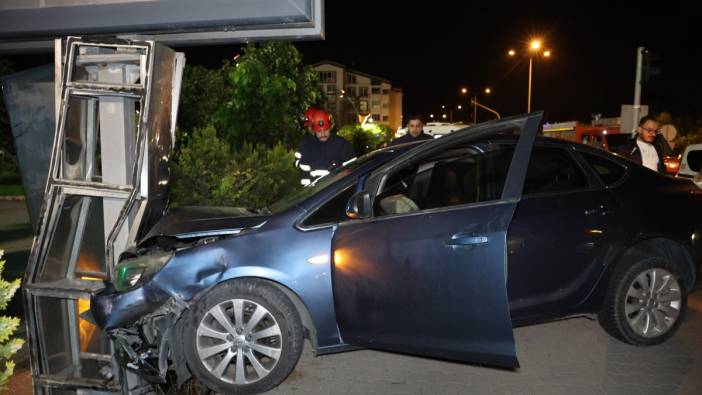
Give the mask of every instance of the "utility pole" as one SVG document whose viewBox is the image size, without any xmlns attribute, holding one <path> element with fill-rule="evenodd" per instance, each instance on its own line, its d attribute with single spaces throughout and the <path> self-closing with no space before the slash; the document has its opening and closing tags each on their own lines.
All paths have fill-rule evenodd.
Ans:
<svg viewBox="0 0 702 395">
<path fill-rule="evenodd" d="M 473 125 L 476 125 L 477 123 L 477 95 L 474 95 L 473 98 L 472 102 L 473 106 Z"/>
<path fill-rule="evenodd" d="M 632 124 L 635 128 L 640 118 L 641 110 L 640 102 L 641 100 L 641 90 L 642 70 L 643 56 L 645 52 L 645 47 L 638 47 L 637 50 L 636 76 L 633 108 L 632 114 L 633 114 Z M 624 132 L 628 133 L 632 133 L 632 129 Z"/>
</svg>

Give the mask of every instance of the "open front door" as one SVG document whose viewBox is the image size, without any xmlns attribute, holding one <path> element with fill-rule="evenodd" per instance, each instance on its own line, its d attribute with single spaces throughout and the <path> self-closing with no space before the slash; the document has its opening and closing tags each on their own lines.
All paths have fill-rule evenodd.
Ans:
<svg viewBox="0 0 702 395">
<path fill-rule="evenodd" d="M 370 219 L 349 221 L 339 225 L 333 241 L 334 259 L 333 277 L 337 318 L 343 341 L 353 345 L 510 367 L 518 367 L 506 288 L 506 234 L 521 193 L 530 153 L 541 119 L 541 114 L 531 114 L 481 126 L 428 143 L 396 160 L 371 175 L 365 187 L 373 199 L 375 212 Z"/>
</svg>

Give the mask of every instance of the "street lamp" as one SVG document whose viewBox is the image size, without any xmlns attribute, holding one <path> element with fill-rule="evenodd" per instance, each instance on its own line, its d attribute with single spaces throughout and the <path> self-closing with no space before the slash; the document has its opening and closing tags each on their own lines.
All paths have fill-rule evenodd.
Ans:
<svg viewBox="0 0 702 395">
<path fill-rule="evenodd" d="M 527 112 L 531 112 L 531 99 L 532 85 L 533 63 L 533 56 L 542 56 L 549 59 L 553 51 L 544 49 L 541 40 L 535 39 L 530 42 L 529 47 L 528 55 L 529 59 L 529 70 L 528 91 L 528 95 Z M 508 50 L 508 55 L 512 57 L 516 55 L 516 51 L 512 49 Z"/>
</svg>

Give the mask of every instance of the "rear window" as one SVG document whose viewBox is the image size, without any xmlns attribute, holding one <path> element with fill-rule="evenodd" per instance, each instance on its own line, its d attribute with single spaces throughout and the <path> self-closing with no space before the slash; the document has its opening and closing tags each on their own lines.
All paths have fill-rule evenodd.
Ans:
<svg viewBox="0 0 702 395">
<path fill-rule="evenodd" d="M 702 150 L 694 150 L 696 151 L 692 151 L 688 152 L 687 158 L 688 164 L 689 169 L 695 172 L 699 172 L 702 166 Z"/>
<path fill-rule="evenodd" d="M 619 147 L 632 137 L 628 134 L 609 134 L 607 137 L 607 142 L 610 152 L 616 152 L 619 148 Z"/>
<path fill-rule="evenodd" d="M 609 186 L 614 184 L 623 178 L 626 172 L 625 167 L 613 161 L 603 158 L 599 156 L 587 153 L 581 153 L 585 159 L 592 167 L 605 185 Z"/>
<path fill-rule="evenodd" d="M 562 149 L 558 148 L 535 146 L 532 152 L 525 180 L 523 192 L 524 195 L 530 195 L 544 193 L 566 192 L 586 188 L 588 187 L 587 179 L 576 163 L 572 159 L 569 154 Z"/>
</svg>

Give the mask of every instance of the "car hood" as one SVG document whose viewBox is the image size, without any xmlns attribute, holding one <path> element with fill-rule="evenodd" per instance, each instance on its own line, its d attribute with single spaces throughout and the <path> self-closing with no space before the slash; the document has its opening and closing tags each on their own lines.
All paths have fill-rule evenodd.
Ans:
<svg viewBox="0 0 702 395">
<path fill-rule="evenodd" d="M 268 216 L 254 214 L 246 209 L 233 207 L 182 207 L 170 209 L 167 214 L 162 217 L 139 243 L 139 244 L 158 236 L 170 236 L 182 239 L 187 239 L 223 235 L 229 235 L 238 233 L 244 229 L 261 227 L 266 221 Z"/>
</svg>

